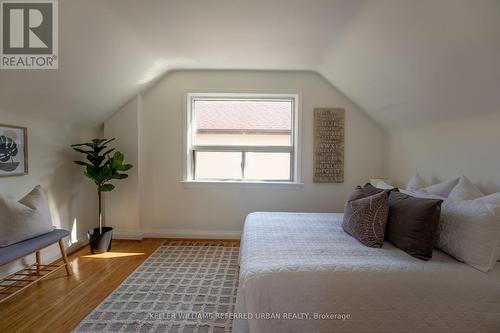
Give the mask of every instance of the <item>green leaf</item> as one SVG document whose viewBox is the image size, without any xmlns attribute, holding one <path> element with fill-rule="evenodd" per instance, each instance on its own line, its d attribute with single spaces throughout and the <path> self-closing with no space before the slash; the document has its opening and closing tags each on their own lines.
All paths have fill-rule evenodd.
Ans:
<svg viewBox="0 0 500 333">
<path fill-rule="evenodd" d="M 108 140 L 104 139 L 106 140 L 101 144 L 105 145 L 115 140 L 115 138 L 110 138 L 112 139 L 106 139 Z"/>
<path fill-rule="evenodd" d="M 79 161 L 75 161 L 73 162 L 79 165 L 88 166 L 89 166 L 91 165 L 85 162 Z"/>
<path fill-rule="evenodd" d="M 112 148 L 102 153 L 102 155 L 107 155 L 115 150 L 115 148 Z"/>
<path fill-rule="evenodd" d="M 123 164 L 121 165 L 115 169 L 121 171 L 126 171 L 131 169 L 132 167 L 133 169 L 133 165 L 129 164 Z"/>
<path fill-rule="evenodd" d="M 115 187 L 114 185 L 110 184 L 104 184 L 100 186 L 100 190 L 104 192 L 108 192 L 112 191 Z"/>
<path fill-rule="evenodd" d="M 86 170 L 84 173 L 84 175 L 93 181 L 97 184 L 97 183 L 94 178 L 94 177 L 90 175 Z"/>
<path fill-rule="evenodd" d="M 106 141 L 106 139 L 93 139 L 92 142 L 93 145 L 98 146 L 102 143 Z"/>
<path fill-rule="evenodd" d="M 82 143 L 80 144 L 74 144 L 70 146 L 73 147 L 87 146 L 91 148 L 95 147 L 90 143 Z"/>
<path fill-rule="evenodd" d="M 93 152 L 91 151 L 87 151 L 79 148 L 73 147 L 74 150 L 81 153 L 85 154 L 89 154 Z"/>
<path fill-rule="evenodd" d="M 98 180 L 98 170 L 94 167 L 89 165 L 86 169 L 86 173 L 87 177 L 88 177 L 94 180 Z"/>
<path fill-rule="evenodd" d="M 112 175 L 112 179 L 124 179 L 128 178 L 128 175 L 126 174 L 122 174 L 116 173 Z"/>
<path fill-rule="evenodd" d="M 111 168 L 110 169 L 107 165 L 99 169 L 99 171 L 98 178 L 103 182 L 111 179 L 113 172 Z"/>
<path fill-rule="evenodd" d="M 123 163 L 124 157 L 123 153 L 119 152 L 121 151 L 116 151 L 113 156 L 113 166 L 119 166 Z"/>
<path fill-rule="evenodd" d="M 87 155 L 86 158 L 91 162 L 93 166 L 97 167 L 101 166 L 102 162 L 105 160 L 105 156 L 99 156 Z"/>
</svg>

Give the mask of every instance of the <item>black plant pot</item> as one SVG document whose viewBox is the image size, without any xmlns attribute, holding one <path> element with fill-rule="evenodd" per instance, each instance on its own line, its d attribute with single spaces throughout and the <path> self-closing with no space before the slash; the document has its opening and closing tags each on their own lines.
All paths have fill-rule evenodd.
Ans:
<svg viewBox="0 0 500 333">
<path fill-rule="evenodd" d="M 112 233 L 113 227 L 103 227 L 101 234 L 99 228 L 90 229 L 88 232 L 89 243 L 92 254 L 96 254 L 103 253 L 107 252 L 111 250 L 112 240 Z"/>
</svg>

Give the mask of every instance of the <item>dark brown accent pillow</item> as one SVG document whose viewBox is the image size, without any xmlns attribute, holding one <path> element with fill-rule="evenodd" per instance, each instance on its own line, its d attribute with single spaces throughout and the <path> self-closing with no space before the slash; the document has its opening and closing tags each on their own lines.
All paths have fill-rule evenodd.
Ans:
<svg viewBox="0 0 500 333">
<path fill-rule="evenodd" d="M 345 231 L 363 244 L 370 247 L 380 247 L 383 245 L 388 213 L 388 191 L 380 190 L 368 184 L 361 188 L 359 185 L 350 196 L 345 206 L 344 217 L 342 226 Z"/>
<path fill-rule="evenodd" d="M 385 191 L 383 190 L 375 187 L 369 183 L 366 183 L 362 188 L 359 184 L 355 189 L 350 195 L 347 200 L 347 202 L 355 200 Z"/>
<path fill-rule="evenodd" d="M 431 259 L 437 235 L 440 217 L 442 200 L 418 198 L 404 194 L 396 190 L 391 192 L 389 196 L 389 213 L 386 234 L 386 239 L 402 250 L 415 257 L 423 260 L 427 260 Z"/>
</svg>

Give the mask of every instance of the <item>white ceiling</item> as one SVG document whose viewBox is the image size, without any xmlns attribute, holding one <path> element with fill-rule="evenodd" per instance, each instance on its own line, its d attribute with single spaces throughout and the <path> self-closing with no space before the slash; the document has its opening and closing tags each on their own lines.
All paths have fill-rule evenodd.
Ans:
<svg viewBox="0 0 500 333">
<path fill-rule="evenodd" d="M 321 74 L 386 128 L 395 129 L 481 113 L 500 112 L 500 1 L 464 0 L 255 0 L 179 0 L 175 1 L 141 0 L 60 0 L 59 70 L 0 70 L 0 111 L 40 115 L 73 122 L 97 124 L 105 119 L 132 96 L 172 69 L 248 69 L 313 70 Z"/>
</svg>

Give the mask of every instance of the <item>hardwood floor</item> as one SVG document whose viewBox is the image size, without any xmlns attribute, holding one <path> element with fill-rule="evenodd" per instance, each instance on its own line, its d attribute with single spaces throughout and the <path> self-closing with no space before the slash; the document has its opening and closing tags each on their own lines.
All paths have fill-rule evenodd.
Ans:
<svg viewBox="0 0 500 333">
<path fill-rule="evenodd" d="M 113 248 L 110 253 L 99 255 L 91 255 L 87 246 L 75 252 L 69 256 L 73 272 L 71 277 L 66 277 L 64 269 L 60 270 L 52 276 L 30 287 L 18 295 L 0 304 L 0 332 L 69 332 L 96 306 L 108 295 L 166 239 L 145 239 L 140 241 L 113 240 Z"/>
</svg>

